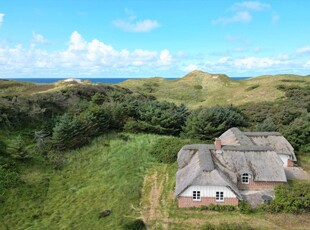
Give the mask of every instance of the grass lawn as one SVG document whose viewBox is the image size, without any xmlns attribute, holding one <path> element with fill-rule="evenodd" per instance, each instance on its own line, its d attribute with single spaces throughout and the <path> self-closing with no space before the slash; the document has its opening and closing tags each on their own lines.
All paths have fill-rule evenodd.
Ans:
<svg viewBox="0 0 310 230">
<path fill-rule="evenodd" d="M 55 170 L 45 165 L 33 163 L 31 167 L 24 168 L 22 174 L 23 183 L 18 187 L 9 191 L 5 196 L 5 200 L 0 209 L 0 229 L 120 229 L 123 224 L 140 216 L 138 209 L 141 195 L 141 190 L 146 169 L 155 164 L 155 160 L 150 156 L 149 152 L 152 145 L 159 137 L 155 135 L 129 135 L 124 138 L 118 138 L 113 135 L 106 135 L 96 139 L 92 144 L 79 150 L 65 153 L 66 163 L 62 170 Z M 112 214 L 105 218 L 99 219 L 98 214 L 105 209 L 112 209 Z"/>
</svg>

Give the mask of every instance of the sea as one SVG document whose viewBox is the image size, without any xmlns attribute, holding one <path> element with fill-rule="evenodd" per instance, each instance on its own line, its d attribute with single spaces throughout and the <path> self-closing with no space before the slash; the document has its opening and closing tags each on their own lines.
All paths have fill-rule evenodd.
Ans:
<svg viewBox="0 0 310 230">
<path fill-rule="evenodd" d="M 12 80 L 25 82 L 29 82 L 41 84 L 49 84 L 54 83 L 58 81 L 68 79 L 66 78 L 0 78 L 0 80 Z M 117 84 L 130 79 L 131 80 L 138 80 L 143 78 L 78 78 L 81 80 L 88 80 L 94 83 L 116 84 Z M 236 80 L 243 80 L 251 78 L 252 77 L 231 77 L 231 79 Z M 178 78 L 164 78 L 167 80 L 176 80 L 180 78 Z"/>
</svg>

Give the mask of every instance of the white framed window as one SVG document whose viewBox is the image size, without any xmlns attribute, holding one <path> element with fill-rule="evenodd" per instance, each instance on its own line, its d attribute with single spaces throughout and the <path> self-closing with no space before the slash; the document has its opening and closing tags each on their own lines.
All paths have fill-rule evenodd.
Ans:
<svg viewBox="0 0 310 230">
<path fill-rule="evenodd" d="M 241 180 L 242 184 L 249 184 L 249 174 L 248 173 L 244 173 L 243 175 L 242 173 Z"/>
<path fill-rule="evenodd" d="M 201 195 L 200 191 L 193 191 L 193 201 L 200 201 L 201 199 Z"/>
<path fill-rule="evenodd" d="M 224 200 L 224 192 L 222 191 L 217 191 L 216 194 L 216 201 L 219 202 L 223 202 Z"/>
</svg>

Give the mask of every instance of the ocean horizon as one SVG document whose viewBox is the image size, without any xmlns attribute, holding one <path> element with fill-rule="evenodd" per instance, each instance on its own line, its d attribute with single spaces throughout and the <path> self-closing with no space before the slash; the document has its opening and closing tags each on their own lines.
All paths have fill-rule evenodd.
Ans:
<svg viewBox="0 0 310 230">
<path fill-rule="evenodd" d="M 62 80 L 69 79 L 67 78 L 0 78 L 0 80 L 11 80 L 23 82 L 28 82 L 42 84 L 51 84 Z M 88 80 L 94 83 L 117 84 L 127 80 L 132 80 L 149 79 L 147 78 L 74 78 L 77 79 L 84 80 Z M 252 77 L 231 77 L 232 80 L 243 80 L 251 78 Z M 176 80 L 181 78 L 165 78 L 163 79 L 170 80 Z"/>
</svg>

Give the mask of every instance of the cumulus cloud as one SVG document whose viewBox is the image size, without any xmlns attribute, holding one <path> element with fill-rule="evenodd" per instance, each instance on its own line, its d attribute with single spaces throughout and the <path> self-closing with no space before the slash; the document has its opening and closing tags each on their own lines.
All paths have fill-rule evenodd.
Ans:
<svg viewBox="0 0 310 230">
<path fill-rule="evenodd" d="M 3 75 L 12 76 L 34 74 L 43 70 L 45 75 L 56 76 L 58 75 L 65 76 L 77 74 L 81 75 L 94 74 L 99 74 L 107 72 L 119 73 L 140 72 L 145 73 L 150 70 L 154 70 L 154 67 L 159 67 L 163 66 L 168 67 L 172 64 L 172 56 L 167 49 L 159 51 L 137 49 L 129 51 L 128 49 L 117 50 L 110 45 L 106 44 L 98 39 L 94 39 L 90 41 L 85 40 L 79 32 L 73 31 L 68 42 L 68 47 L 64 50 L 50 52 L 45 50 L 39 49 L 34 46 L 25 49 L 22 45 L 18 45 L 12 48 L 0 45 L 0 71 Z"/>
<path fill-rule="evenodd" d="M 32 41 L 36 43 L 43 43 L 43 44 L 48 42 L 44 37 L 43 35 L 33 32 L 33 36 Z"/>
<path fill-rule="evenodd" d="M 298 48 L 296 51 L 297 54 L 300 55 L 310 54 L 310 46 L 303 46 L 305 47 Z"/>
<path fill-rule="evenodd" d="M 161 51 L 159 57 L 159 64 L 166 66 L 171 64 L 172 58 L 170 54 L 169 50 L 165 49 Z"/>
<path fill-rule="evenodd" d="M 4 16 L 6 15 L 2 13 L 0 13 L 0 27 L 2 25 Z"/>
</svg>

